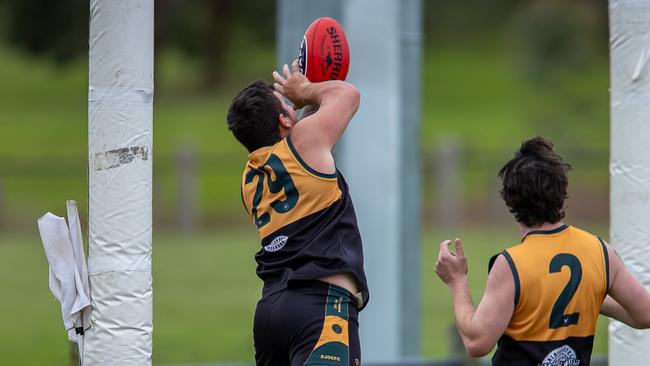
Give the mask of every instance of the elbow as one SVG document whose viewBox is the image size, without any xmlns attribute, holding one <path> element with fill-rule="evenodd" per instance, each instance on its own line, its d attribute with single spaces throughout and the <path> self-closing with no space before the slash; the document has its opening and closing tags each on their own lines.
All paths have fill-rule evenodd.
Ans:
<svg viewBox="0 0 650 366">
<path fill-rule="evenodd" d="M 632 327 L 636 329 L 646 329 L 650 328 L 650 313 L 645 313 L 643 317 L 639 319 L 634 319 L 634 324 L 628 324 Z"/>
<path fill-rule="evenodd" d="M 473 340 L 468 341 L 465 345 L 467 352 L 471 357 L 476 358 L 485 356 L 490 353 L 494 345 L 489 344 L 486 342 L 479 339 Z"/>
<path fill-rule="evenodd" d="M 492 349 L 484 348 L 467 348 L 467 351 L 470 357 L 474 358 L 478 358 L 488 355 L 491 350 Z"/>
<path fill-rule="evenodd" d="M 642 308 L 635 311 L 628 311 L 629 317 L 631 321 L 628 325 L 636 329 L 646 329 L 650 328 L 650 309 L 650 296 L 648 296 L 645 301 L 641 307 Z"/>
<path fill-rule="evenodd" d="M 355 107 L 357 110 L 360 104 L 360 93 L 358 89 L 355 87 L 353 85 L 350 91 L 350 96 L 351 102 Z"/>
<path fill-rule="evenodd" d="M 345 88 L 345 94 L 348 101 L 356 107 L 358 107 L 360 103 L 360 91 L 353 84 L 346 82 L 344 82 Z"/>
</svg>

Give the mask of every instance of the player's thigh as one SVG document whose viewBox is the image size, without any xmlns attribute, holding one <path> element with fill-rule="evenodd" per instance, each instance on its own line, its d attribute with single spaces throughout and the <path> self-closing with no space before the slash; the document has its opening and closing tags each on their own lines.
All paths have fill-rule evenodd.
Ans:
<svg viewBox="0 0 650 366">
<path fill-rule="evenodd" d="M 348 365 L 359 366 L 361 362 L 360 347 L 358 328 L 358 314 L 356 305 L 347 291 L 336 286 L 330 285 L 321 290 L 318 306 L 313 306 L 313 300 L 309 307 L 312 314 L 301 329 L 294 335 L 290 353 L 291 366 L 339 365 Z"/>
<path fill-rule="evenodd" d="M 279 293 L 271 296 L 264 296 L 258 303 L 255 312 L 253 327 L 253 332 L 256 366 L 273 366 L 290 365 L 289 359 L 288 348 L 286 344 L 283 340 L 287 338 L 281 331 L 275 328 L 274 319 L 274 314 L 277 310 L 276 304 L 283 294 Z"/>
</svg>

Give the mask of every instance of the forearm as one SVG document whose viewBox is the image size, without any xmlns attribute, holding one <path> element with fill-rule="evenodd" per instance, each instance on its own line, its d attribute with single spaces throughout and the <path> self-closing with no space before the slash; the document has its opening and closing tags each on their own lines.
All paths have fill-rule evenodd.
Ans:
<svg viewBox="0 0 650 366">
<path fill-rule="evenodd" d="M 346 98 L 346 94 L 351 94 L 356 92 L 356 88 L 347 82 L 333 80 L 317 83 L 310 83 L 307 87 L 303 88 L 299 97 L 301 105 L 314 105 L 319 106 L 338 99 Z"/>
<path fill-rule="evenodd" d="M 449 286 L 451 293 L 456 321 L 457 326 L 460 334 L 466 347 L 471 343 L 476 340 L 477 336 L 479 335 L 473 322 L 473 317 L 475 313 L 475 309 L 471 295 L 467 283 L 467 278 L 465 277 L 458 280 Z"/>
</svg>

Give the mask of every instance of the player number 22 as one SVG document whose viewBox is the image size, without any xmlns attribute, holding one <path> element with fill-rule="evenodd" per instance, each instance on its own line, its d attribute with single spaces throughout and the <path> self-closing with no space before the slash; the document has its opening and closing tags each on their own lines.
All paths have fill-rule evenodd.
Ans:
<svg viewBox="0 0 650 366">
<path fill-rule="evenodd" d="M 293 181 L 282 162 L 276 155 L 271 154 L 265 164 L 257 170 L 252 169 L 247 172 L 245 179 L 245 184 L 251 184 L 257 176 L 257 183 L 255 193 L 253 198 L 252 213 L 258 228 L 262 227 L 270 222 L 270 215 L 267 211 L 259 215 L 258 208 L 262 200 L 264 189 L 264 182 L 266 177 L 268 186 L 270 193 L 279 193 L 284 190 L 286 198 L 282 200 L 278 199 L 274 200 L 270 205 L 274 211 L 281 213 L 285 213 L 293 209 L 296 205 L 299 198 L 299 194 Z M 272 179 L 271 170 L 275 176 L 275 180 Z"/>
<path fill-rule="evenodd" d="M 549 323 L 549 328 L 555 329 L 572 325 L 577 324 L 580 316 L 579 312 L 569 314 L 565 314 L 566 308 L 575 294 L 581 281 L 582 273 L 581 263 L 575 255 L 564 253 L 560 253 L 553 257 L 550 263 L 549 272 L 554 273 L 561 272 L 563 266 L 569 267 L 570 273 L 570 277 L 568 282 L 553 306 Z"/>
</svg>

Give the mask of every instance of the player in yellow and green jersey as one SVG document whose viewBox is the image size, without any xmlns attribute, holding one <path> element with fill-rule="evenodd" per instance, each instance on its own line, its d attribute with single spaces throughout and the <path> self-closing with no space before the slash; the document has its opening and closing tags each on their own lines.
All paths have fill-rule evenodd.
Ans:
<svg viewBox="0 0 650 366">
<path fill-rule="evenodd" d="M 260 237 L 260 248 L 256 255 L 257 274 L 264 282 L 262 297 L 257 305 L 254 322 L 255 357 L 257 366 L 359 365 L 361 361 L 358 331 L 358 313 L 367 303 L 369 295 L 363 264 L 362 242 L 347 184 L 335 165 L 332 149 L 356 112 L 359 104 L 359 92 L 352 84 L 341 81 L 311 82 L 299 72 L 297 62 L 290 68 L 284 65 L 284 75 L 274 72 L 276 83 L 272 86 L 262 81 L 257 81 L 244 88 L 234 99 L 227 115 L 228 127 L 249 152 L 242 176 L 241 188 L 243 204 Z M 298 118 L 294 109 L 304 106 L 310 111 Z M 285 97 L 293 103 L 293 108 L 286 103 Z"/>
<path fill-rule="evenodd" d="M 460 240 L 455 241 L 456 253 L 449 251 L 450 240 L 442 241 L 435 271 L 450 288 L 453 301 L 457 327 L 469 354 L 474 357 L 485 356 L 497 345 L 491 364 L 498 366 L 589 366 L 598 313 L 617 319 L 635 328 L 650 328 L 650 295 L 625 267 L 621 260 L 604 240 L 590 233 L 562 222 L 568 182 L 567 173 L 570 167 L 553 149 L 550 140 L 538 137 L 524 142 L 513 158 L 505 164 L 499 173 L 502 183 L 501 195 L 521 228 L 522 241 L 491 258 L 485 292 L 478 307 L 474 307 L 467 284 L 467 263 Z"/>
</svg>

